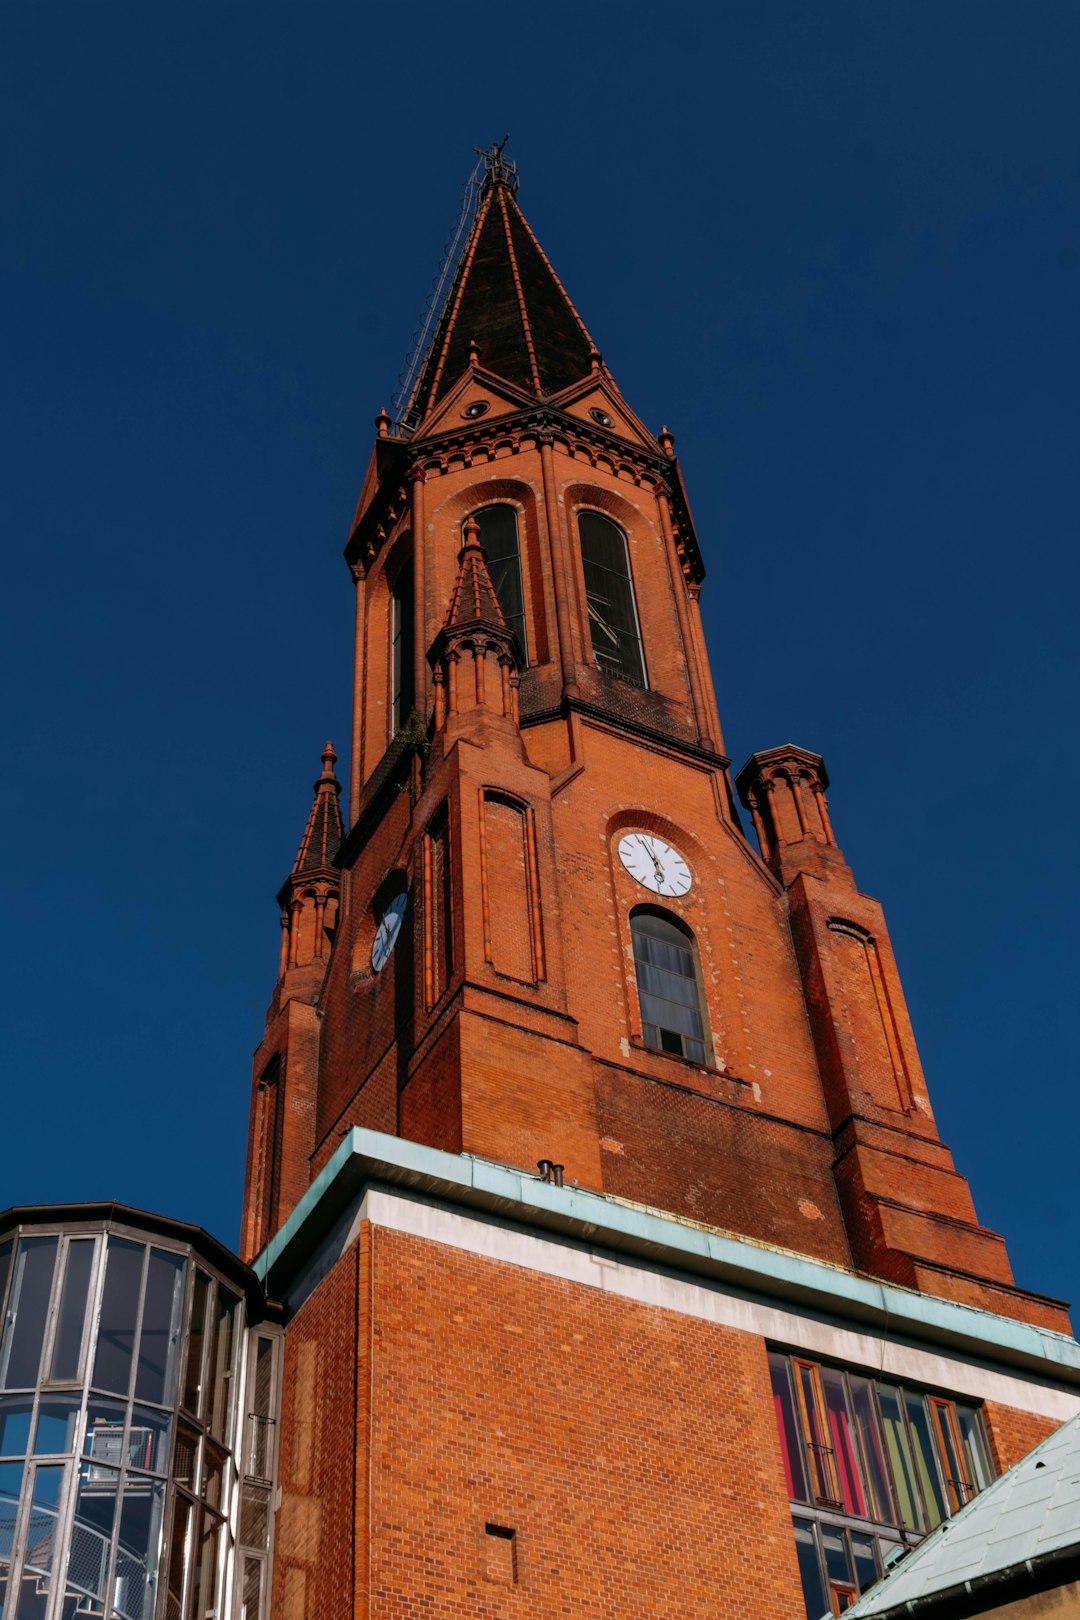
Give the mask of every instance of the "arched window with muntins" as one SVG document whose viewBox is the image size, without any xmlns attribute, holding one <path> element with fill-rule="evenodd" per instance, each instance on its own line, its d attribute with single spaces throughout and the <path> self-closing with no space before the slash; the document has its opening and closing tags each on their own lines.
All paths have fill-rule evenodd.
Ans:
<svg viewBox="0 0 1080 1620">
<path fill-rule="evenodd" d="M 626 538 L 622 530 L 611 520 L 594 511 L 582 511 L 577 519 L 586 593 L 589 627 L 594 657 L 601 670 L 640 686 L 646 686 L 644 662 Z"/>
<path fill-rule="evenodd" d="M 701 1065 L 706 1062 L 706 1040 L 696 948 L 693 936 L 679 920 L 657 908 L 639 908 L 631 914 L 631 929 L 644 1044 Z"/>
<path fill-rule="evenodd" d="M 392 602 L 392 627 L 391 711 L 393 729 L 398 730 L 406 725 L 415 703 L 414 680 L 414 617 L 413 576 L 411 563 L 402 568 L 394 588 Z"/>
<path fill-rule="evenodd" d="M 479 529 L 480 542 L 484 550 L 490 579 L 508 627 L 516 632 L 522 652 L 527 662 L 528 654 L 523 598 L 523 591 L 517 511 L 513 506 L 496 503 L 471 514 Z"/>
</svg>

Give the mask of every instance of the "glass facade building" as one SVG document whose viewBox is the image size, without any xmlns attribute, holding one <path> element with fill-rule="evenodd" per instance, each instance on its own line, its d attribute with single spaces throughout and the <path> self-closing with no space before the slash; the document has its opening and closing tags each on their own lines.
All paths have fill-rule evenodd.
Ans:
<svg viewBox="0 0 1080 1620">
<path fill-rule="evenodd" d="M 205 1620 L 211 1616 L 263 1620 L 268 1598 L 281 1332 L 251 1271 L 202 1230 L 111 1204 L 8 1210 L 0 1219 L 0 1611 L 1 1620 Z"/>
</svg>

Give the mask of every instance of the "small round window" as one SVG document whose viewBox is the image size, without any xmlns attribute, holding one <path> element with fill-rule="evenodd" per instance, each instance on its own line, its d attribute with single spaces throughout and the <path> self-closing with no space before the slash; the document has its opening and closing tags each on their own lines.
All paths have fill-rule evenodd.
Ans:
<svg viewBox="0 0 1080 1620">
<path fill-rule="evenodd" d="M 469 419 L 476 419 L 486 414 L 490 407 L 489 402 L 485 400 L 476 400 L 467 405 L 461 413 L 464 418 Z"/>
<path fill-rule="evenodd" d="M 597 407 L 590 408 L 591 418 L 604 428 L 610 428 L 614 426 L 613 418 L 605 411 Z"/>
</svg>

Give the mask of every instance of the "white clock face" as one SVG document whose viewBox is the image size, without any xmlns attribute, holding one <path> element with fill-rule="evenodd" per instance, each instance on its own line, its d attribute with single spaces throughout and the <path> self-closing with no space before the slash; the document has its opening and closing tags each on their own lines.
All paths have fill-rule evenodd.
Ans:
<svg viewBox="0 0 1080 1620">
<path fill-rule="evenodd" d="M 688 892 L 692 883 L 691 872 L 685 860 L 677 850 L 653 834 L 632 832 L 621 837 L 618 847 L 619 858 L 626 870 L 640 883 L 652 892 L 665 897 L 678 897 Z"/>
<path fill-rule="evenodd" d="M 404 892 L 395 896 L 390 902 L 380 922 L 373 941 L 371 961 L 374 972 L 379 973 L 387 962 L 396 942 L 407 904 L 407 896 Z"/>
</svg>

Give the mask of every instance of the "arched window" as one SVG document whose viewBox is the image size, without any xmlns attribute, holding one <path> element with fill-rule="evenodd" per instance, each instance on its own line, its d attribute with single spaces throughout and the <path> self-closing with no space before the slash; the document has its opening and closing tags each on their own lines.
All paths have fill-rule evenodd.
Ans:
<svg viewBox="0 0 1080 1620">
<path fill-rule="evenodd" d="M 414 650 L 413 577 L 411 564 L 407 564 L 399 575 L 392 596 L 392 725 L 395 730 L 405 726 L 414 707 Z"/>
<path fill-rule="evenodd" d="M 617 525 L 597 512 L 583 510 L 577 518 L 593 653 L 601 670 L 640 686 L 646 685 L 642 647 L 625 534 Z"/>
<path fill-rule="evenodd" d="M 470 515 L 478 525 L 480 542 L 485 552 L 489 576 L 501 609 L 510 629 L 516 632 L 523 655 L 528 659 L 517 513 L 511 505 L 498 504 L 486 507 Z"/>
<path fill-rule="evenodd" d="M 631 929 L 644 1042 L 647 1046 L 682 1057 L 694 1063 L 706 1063 L 705 1033 L 696 951 L 692 934 L 672 915 L 652 908 L 641 908 L 631 913 Z"/>
</svg>

